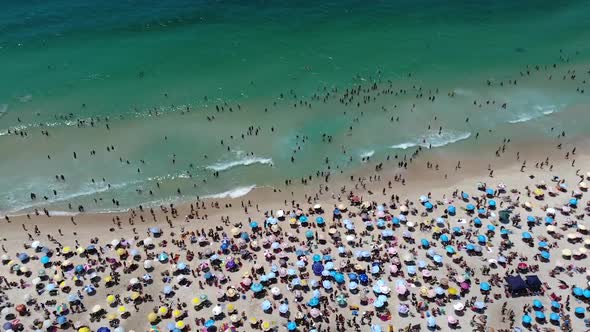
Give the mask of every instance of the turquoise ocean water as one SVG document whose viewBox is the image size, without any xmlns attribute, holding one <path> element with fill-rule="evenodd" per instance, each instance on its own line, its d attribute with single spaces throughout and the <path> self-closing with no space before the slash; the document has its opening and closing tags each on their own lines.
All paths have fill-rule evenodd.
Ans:
<svg viewBox="0 0 590 332">
<path fill-rule="evenodd" d="M 80 204 L 88 211 L 108 211 L 144 204 L 189 200 L 197 196 L 238 196 L 254 186 L 272 185 L 329 169 L 360 167 L 363 155 L 378 160 L 413 152 L 418 145 L 475 152 L 478 144 L 496 144 L 504 137 L 534 139 L 556 134 L 550 128 L 566 129 L 569 135 L 584 135 L 590 118 L 582 111 L 590 105 L 587 88 L 590 53 L 590 1 L 321 1 L 101 1 L 30 1 L 26 3 L 8 0 L 0 13 L 0 213 L 20 213 L 40 206 L 56 211 L 75 211 Z M 65 182 L 54 178 L 63 174 Z"/>
</svg>

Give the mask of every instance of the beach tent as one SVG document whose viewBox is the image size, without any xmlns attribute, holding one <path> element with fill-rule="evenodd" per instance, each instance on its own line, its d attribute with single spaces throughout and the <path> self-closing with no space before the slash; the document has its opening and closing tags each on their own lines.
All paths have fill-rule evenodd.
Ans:
<svg viewBox="0 0 590 332">
<path fill-rule="evenodd" d="M 542 284 L 538 276 L 534 275 L 529 275 L 531 276 L 526 276 L 526 283 L 529 289 L 533 290 L 531 291 L 536 291 L 540 289 L 542 285 Z"/>
<path fill-rule="evenodd" d="M 509 276 L 504 280 L 506 280 L 508 288 L 512 295 L 521 295 L 525 293 L 527 289 L 527 285 L 523 279 L 519 276 Z"/>
</svg>

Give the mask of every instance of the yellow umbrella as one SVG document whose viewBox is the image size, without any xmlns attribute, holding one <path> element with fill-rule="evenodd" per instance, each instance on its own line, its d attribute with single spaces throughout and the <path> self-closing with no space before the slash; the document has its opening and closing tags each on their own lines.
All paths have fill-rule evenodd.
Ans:
<svg viewBox="0 0 590 332">
<path fill-rule="evenodd" d="M 118 309 L 119 313 L 123 313 L 127 312 L 127 310 L 125 306 L 119 306 Z"/>
<path fill-rule="evenodd" d="M 235 311 L 235 305 L 232 303 L 228 303 L 230 304 L 227 304 L 226 308 L 229 314 L 230 313 Z"/>
<path fill-rule="evenodd" d="M 250 324 L 254 325 L 258 323 L 258 320 L 255 318 L 253 317 L 249 319 Z"/>
<path fill-rule="evenodd" d="M 562 251 L 562 255 L 568 257 L 566 256 L 570 256 L 572 255 L 572 251 L 569 249 L 565 249 L 563 250 Z"/>
<path fill-rule="evenodd" d="M 78 329 L 78 332 L 91 332 L 91 330 L 87 327 L 82 327 Z"/>
<path fill-rule="evenodd" d="M 62 253 L 66 254 L 71 252 L 71 247 L 67 246 L 65 246 L 64 248 L 63 246 Z"/>
<path fill-rule="evenodd" d="M 140 297 L 140 293 L 136 292 L 132 292 L 130 298 L 133 300 L 135 300 L 139 298 Z"/>
<path fill-rule="evenodd" d="M 262 327 L 263 331 L 267 331 L 270 330 L 270 323 L 268 321 L 264 321 L 262 324 Z"/>
<path fill-rule="evenodd" d="M 236 290 L 234 288 L 230 288 L 226 291 L 226 295 L 230 298 L 233 298 L 236 294 Z"/>
<path fill-rule="evenodd" d="M 83 254 L 85 252 L 85 248 L 83 247 L 78 247 L 76 250 L 78 254 Z"/>
<path fill-rule="evenodd" d="M 185 324 L 182 320 L 177 322 L 176 323 L 176 328 L 181 329 L 181 330 L 184 329 L 185 325 Z"/>
<path fill-rule="evenodd" d="M 70 285 L 66 282 L 68 281 L 63 281 L 59 284 L 59 288 L 62 289 L 67 287 Z"/>
<path fill-rule="evenodd" d="M 117 314 L 113 313 L 109 313 L 108 315 L 107 313 L 107 319 L 110 321 L 117 319 Z"/>
<path fill-rule="evenodd" d="M 168 312 L 168 308 L 164 306 L 160 306 L 158 310 L 158 314 L 162 315 L 166 315 Z"/>
<path fill-rule="evenodd" d="M 62 275 L 60 274 L 55 274 L 57 275 L 54 275 L 53 279 L 55 280 L 53 281 L 60 282 L 64 279 Z"/>
<path fill-rule="evenodd" d="M 451 295 L 456 295 L 458 294 L 458 290 L 456 288 L 452 288 L 452 287 L 448 289 L 448 293 Z"/>
<path fill-rule="evenodd" d="M 534 192 L 535 196 L 542 196 L 544 195 L 544 191 L 539 188 L 535 189 Z"/>
<path fill-rule="evenodd" d="M 147 316 L 148 321 L 151 323 L 155 322 L 158 318 L 158 315 L 156 313 L 152 312 L 150 312 Z"/>
<path fill-rule="evenodd" d="M 126 254 L 126 250 L 122 248 L 118 248 L 116 251 L 117 255 L 122 256 L 125 254 Z"/>
<path fill-rule="evenodd" d="M 177 309 L 175 310 L 173 310 L 172 315 L 175 318 L 177 318 L 181 316 L 182 315 L 182 311 L 181 311 Z"/>
<path fill-rule="evenodd" d="M 425 287 L 421 287 L 420 291 L 420 295 L 423 296 L 427 296 L 428 292 L 428 289 Z"/>
<path fill-rule="evenodd" d="M 115 296 L 111 294 L 112 295 L 108 295 L 106 299 L 107 303 L 111 304 L 112 303 L 115 301 Z"/>
<path fill-rule="evenodd" d="M 201 304 L 201 299 L 198 297 L 196 297 L 192 299 L 192 304 L 195 306 L 197 306 Z"/>
<path fill-rule="evenodd" d="M 112 282 L 112 277 L 110 276 L 105 276 L 104 281 L 105 283 L 109 283 Z"/>
</svg>

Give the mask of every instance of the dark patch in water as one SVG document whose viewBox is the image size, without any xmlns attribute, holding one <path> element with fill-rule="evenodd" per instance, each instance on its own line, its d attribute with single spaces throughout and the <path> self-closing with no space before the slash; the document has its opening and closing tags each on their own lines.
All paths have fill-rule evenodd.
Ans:
<svg viewBox="0 0 590 332">
<path fill-rule="evenodd" d="M 520 47 L 516 47 L 518 48 L 515 48 L 515 51 L 518 53 L 525 53 L 526 51 L 526 49 Z"/>
</svg>

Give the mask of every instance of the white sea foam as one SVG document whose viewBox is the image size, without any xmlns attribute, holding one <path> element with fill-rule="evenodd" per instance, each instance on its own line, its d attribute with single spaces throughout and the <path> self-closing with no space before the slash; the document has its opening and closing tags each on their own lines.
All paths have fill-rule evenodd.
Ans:
<svg viewBox="0 0 590 332">
<path fill-rule="evenodd" d="M 369 150 L 371 151 L 365 151 L 360 154 L 360 157 L 363 158 L 368 158 L 373 156 L 375 152 L 374 150 Z"/>
<path fill-rule="evenodd" d="M 530 113 L 526 113 L 516 114 L 517 118 L 507 122 L 513 124 L 525 122 L 539 118 L 549 115 L 558 111 L 557 107 L 554 105 L 548 105 L 544 106 L 538 105 L 534 106 L 535 111 Z"/>
<path fill-rule="evenodd" d="M 436 132 L 429 132 L 414 140 L 390 146 L 393 149 L 406 149 L 414 147 L 421 146 L 427 148 L 441 147 L 461 141 L 467 139 L 471 136 L 470 132 L 443 131 L 440 135 Z"/>
<path fill-rule="evenodd" d="M 272 165 L 274 161 L 270 158 L 257 157 L 253 156 L 249 156 L 237 160 L 224 162 L 220 162 L 206 167 L 208 169 L 216 171 L 223 171 L 234 167 L 243 166 L 248 166 L 254 164 L 263 164 Z"/>
<path fill-rule="evenodd" d="M 8 109 L 8 104 L 0 104 L 0 118 L 4 116 L 7 113 Z"/>
<path fill-rule="evenodd" d="M 255 188 L 256 188 L 256 185 L 250 185 L 252 186 L 239 187 L 223 192 L 215 194 L 202 196 L 204 197 L 202 198 L 211 198 L 215 199 L 230 198 L 237 198 L 243 196 L 247 194 Z"/>
</svg>

